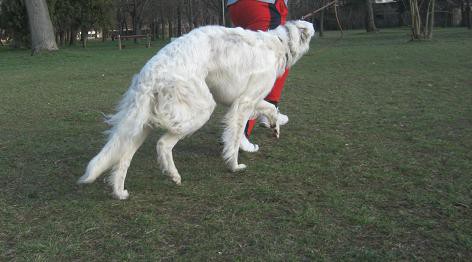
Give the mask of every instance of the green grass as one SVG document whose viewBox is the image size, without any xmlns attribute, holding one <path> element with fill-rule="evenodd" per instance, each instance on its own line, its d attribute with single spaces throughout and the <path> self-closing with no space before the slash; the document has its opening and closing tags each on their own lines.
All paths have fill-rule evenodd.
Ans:
<svg viewBox="0 0 472 262">
<path fill-rule="evenodd" d="M 252 139 L 262 147 L 257 154 L 241 154 L 241 162 L 248 165 L 248 170 L 240 175 L 227 172 L 220 155 L 222 147 L 218 142 L 223 109 L 219 109 L 210 122 L 193 136 L 180 142 L 175 149 L 175 159 L 184 183 L 178 188 L 158 170 L 154 148 L 159 132 L 149 138 L 133 159 L 126 184 L 132 196 L 126 201 L 113 200 L 110 194 L 111 190 L 102 180 L 85 187 L 75 184 L 90 159 L 103 145 L 106 126 L 102 121 L 102 112 L 110 114 L 134 75 L 163 43 L 155 43 L 151 49 L 130 44 L 121 52 L 111 43 L 91 43 L 88 49 L 66 48 L 54 53 L 31 57 L 28 50 L 16 51 L 0 48 L 0 260 L 55 261 L 82 260 L 233 260 L 469 260 L 472 252 L 472 32 L 464 29 L 438 29 L 432 42 L 408 42 L 408 30 L 396 29 L 373 34 L 350 30 L 340 41 L 336 32 L 328 32 L 326 38 L 314 40 L 310 53 L 294 67 L 286 85 L 281 110 L 290 117 L 289 125 L 282 127 L 280 140 L 274 140 L 269 130 L 257 128 Z"/>
</svg>

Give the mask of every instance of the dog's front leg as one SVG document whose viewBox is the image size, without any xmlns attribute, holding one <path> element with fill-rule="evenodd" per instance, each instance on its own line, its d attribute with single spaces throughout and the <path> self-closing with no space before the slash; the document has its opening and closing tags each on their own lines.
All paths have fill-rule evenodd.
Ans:
<svg viewBox="0 0 472 262">
<path fill-rule="evenodd" d="M 263 115 L 267 117 L 269 121 L 270 126 L 273 131 L 275 137 L 279 139 L 280 133 L 280 126 L 277 120 L 278 118 L 278 112 L 276 107 L 272 104 L 264 100 L 263 100 L 257 104 L 256 109 L 258 113 Z"/>
<path fill-rule="evenodd" d="M 224 143 L 223 156 L 230 170 L 234 172 L 244 170 L 247 166 L 243 164 L 238 164 L 238 156 L 240 141 L 241 141 L 246 122 L 247 122 L 250 116 L 254 112 L 255 106 L 254 101 L 248 98 L 240 98 L 233 103 L 225 117 L 224 122 L 226 127 L 223 133 L 223 141 Z"/>
</svg>

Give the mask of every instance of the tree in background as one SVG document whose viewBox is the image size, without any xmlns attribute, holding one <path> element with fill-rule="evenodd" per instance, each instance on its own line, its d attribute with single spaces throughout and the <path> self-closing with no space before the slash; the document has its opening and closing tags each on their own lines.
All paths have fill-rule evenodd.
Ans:
<svg viewBox="0 0 472 262">
<path fill-rule="evenodd" d="M 205 8 L 205 13 L 209 15 L 206 16 L 206 24 L 214 24 L 225 25 L 225 21 L 222 17 L 221 15 L 222 11 L 222 1 L 220 0 L 204 0 L 202 1 L 206 9 Z M 214 14 L 212 15 L 209 14 Z"/>
<path fill-rule="evenodd" d="M 72 46 L 75 42 L 78 34 L 80 32 L 82 46 L 86 48 L 88 33 L 89 30 L 102 31 L 105 36 L 115 26 L 116 12 L 116 7 L 115 0 L 48 0 L 48 4 L 51 10 L 52 21 L 56 30 L 56 35 L 61 46 L 67 43 Z"/>
<path fill-rule="evenodd" d="M 345 7 L 349 13 L 349 15 L 345 15 L 345 18 L 351 18 L 352 15 L 356 16 L 360 14 L 363 15 L 364 21 L 364 27 L 367 32 L 376 32 L 377 28 L 375 22 L 375 15 L 373 5 L 375 2 L 375 0 L 345 0 L 343 3 L 343 7 Z"/>
<path fill-rule="evenodd" d="M 82 47 L 86 47 L 88 36 L 88 32 L 93 29 L 97 31 L 100 29 L 106 28 L 111 25 L 111 20 L 115 11 L 114 5 L 112 0 L 80 0 L 76 6 L 76 11 L 78 15 L 76 18 L 77 23 L 80 27 Z"/>
<path fill-rule="evenodd" d="M 151 0 L 131 0 L 133 2 L 129 3 L 131 18 L 132 16 L 132 23 L 133 31 L 135 35 L 140 35 L 144 20 L 144 11 L 149 7 L 150 1 Z M 137 42 L 137 40 L 135 37 L 134 41 Z M 128 5 L 128 1 L 124 1 L 127 2 Z"/>
<path fill-rule="evenodd" d="M 369 32 L 373 32 L 377 31 L 374 18 L 374 12 L 372 2 L 374 0 L 365 0 L 366 19 L 366 31 Z"/>
<path fill-rule="evenodd" d="M 55 38 L 54 31 L 50 17 L 47 4 L 45 0 L 25 0 L 25 4 L 28 16 L 31 39 L 31 44 L 32 54 L 36 54 L 45 51 L 53 51 L 58 50 L 57 44 Z"/>
<path fill-rule="evenodd" d="M 61 46 L 68 44 L 72 46 L 80 34 L 82 46 L 86 46 L 89 31 L 101 31 L 104 39 L 111 34 L 151 34 L 153 39 L 162 39 L 179 36 L 196 27 L 209 24 L 217 24 L 231 26 L 228 22 L 227 17 L 222 16 L 224 8 L 222 0 L 68 0 L 42 0 L 38 1 L 24 0 L 0 0 L 0 32 L 3 38 L 14 47 L 31 47 L 31 39 L 25 2 L 32 3 L 47 2 L 51 21 L 54 29 L 54 40 Z M 389 19 L 399 20 L 400 26 L 409 24 L 412 28 L 412 39 L 428 39 L 432 37 L 435 9 L 441 10 L 437 15 L 437 21 L 444 21 L 444 26 L 450 25 L 452 20 L 458 21 L 462 18 L 462 25 L 470 28 L 471 14 L 471 0 L 411 0 L 407 1 L 398 1 L 397 16 L 391 14 Z M 338 0 L 338 13 L 342 28 L 351 29 L 356 29 L 364 26 L 367 32 L 372 32 L 377 30 L 375 18 L 374 0 Z M 289 0 L 289 19 L 296 19 L 331 2 L 333 0 Z M 333 5 L 313 15 L 312 20 L 320 33 L 325 29 L 333 30 L 338 28 Z M 411 25 L 405 18 L 411 18 Z M 383 13 L 378 13 L 384 19 Z M 461 17 L 453 16 L 458 13 Z"/>
<path fill-rule="evenodd" d="M 461 2 L 463 11 L 462 12 L 462 23 L 465 27 L 466 25 L 468 29 L 472 29 L 472 1 L 470 0 L 462 0 Z"/>
<path fill-rule="evenodd" d="M 29 34 L 28 23 L 28 18 L 25 5 L 23 1 L 13 0 L 2 0 L 0 7 L 0 28 L 4 29 L 4 35 L 11 39 L 10 46 L 14 48 L 27 47 L 29 48 L 31 39 Z"/>
<path fill-rule="evenodd" d="M 79 27 L 77 26 L 72 26 L 75 22 L 75 18 L 73 14 L 75 13 L 75 6 L 70 3 L 72 2 L 65 0 L 57 0 L 59 1 L 50 2 L 49 4 L 51 11 L 51 18 L 58 37 L 58 42 L 60 46 L 65 46 L 66 42 L 70 36 L 70 32 L 72 27 Z"/>
<path fill-rule="evenodd" d="M 101 0 L 96 2 L 97 14 L 96 21 L 95 19 L 94 25 L 96 30 L 100 30 L 102 33 L 102 42 L 106 39 L 110 31 L 115 28 L 117 22 L 115 19 L 117 10 L 116 9 L 116 4 L 114 0 Z"/>
<path fill-rule="evenodd" d="M 410 0 L 409 3 L 410 7 L 411 25 L 412 35 L 411 33 L 412 40 L 432 39 L 432 36 L 434 24 L 435 0 L 425 0 L 421 1 L 417 0 Z"/>
</svg>

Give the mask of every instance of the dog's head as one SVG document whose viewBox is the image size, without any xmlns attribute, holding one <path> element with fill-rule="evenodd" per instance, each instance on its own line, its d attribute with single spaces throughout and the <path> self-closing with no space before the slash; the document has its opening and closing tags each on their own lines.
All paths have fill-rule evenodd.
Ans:
<svg viewBox="0 0 472 262">
<path fill-rule="evenodd" d="M 296 20 L 292 21 L 288 21 L 284 27 L 286 30 L 287 38 L 287 42 L 290 52 L 292 59 L 290 66 L 294 64 L 299 59 L 309 50 L 309 45 L 312 38 L 315 34 L 314 28 L 312 24 L 306 21 L 300 20 Z"/>
</svg>

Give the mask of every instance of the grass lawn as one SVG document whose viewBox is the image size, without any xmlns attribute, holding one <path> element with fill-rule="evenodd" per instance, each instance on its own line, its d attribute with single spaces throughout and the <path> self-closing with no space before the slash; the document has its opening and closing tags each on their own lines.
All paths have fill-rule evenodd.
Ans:
<svg viewBox="0 0 472 262">
<path fill-rule="evenodd" d="M 285 88 L 281 111 L 290 117 L 290 123 L 282 128 L 280 140 L 275 141 L 268 129 L 256 128 L 253 140 L 262 147 L 256 154 L 241 154 L 241 162 L 248 165 L 247 172 L 236 174 L 228 173 L 220 156 L 222 148 L 218 141 L 224 109 L 220 107 L 206 126 L 176 146 L 174 157 L 183 179 L 179 188 L 158 170 L 155 147 L 159 131 L 149 138 L 134 157 L 126 183 L 131 195 L 128 201 L 117 201 L 110 196 L 111 189 L 100 179 L 92 185 L 79 186 L 74 183 L 83 174 L 86 164 L 104 144 L 102 113 L 111 113 L 133 76 L 163 43 L 154 43 L 150 50 L 130 43 L 121 52 L 111 43 L 92 42 L 88 49 L 66 48 L 54 53 L 31 57 L 29 51 L 0 48 L 0 260 L 70 261 L 153 260 L 362 260 L 469 260 L 472 255 L 472 32 L 465 29 L 438 29 L 432 42 L 409 42 L 408 29 L 392 29 L 369 35 L 360 31 L 348 31 L 340 41 L 336 32 L 328 32 L 326 38 L 313 40 L 311 52 L 293 68 Z"/>
</svg>

